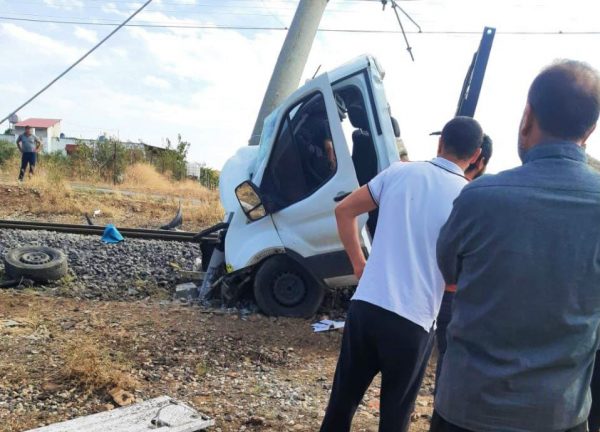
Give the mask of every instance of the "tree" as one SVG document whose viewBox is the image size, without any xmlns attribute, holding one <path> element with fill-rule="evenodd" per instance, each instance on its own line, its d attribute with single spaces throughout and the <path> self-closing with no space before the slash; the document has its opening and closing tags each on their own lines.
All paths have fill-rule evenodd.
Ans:
<svg viewBox="0 0 600 432">
<path fill-rule="evenodd" d="M 189 142 L 183 140 L 180 134 L 178 134 L 176 146 L 172 144 L 171 140 L 167 139 L 167 144 L 165 150 L 159 153 L 158 157 L 155 160 L 155 164 L 158 170 L 162 173 L 170 173 L 173 178 L 177 180 L 181 180 L 186 178 L 187 170 L 186 164 L 187 154 L 190 146 Z"/>
<path fill-rule="evenodd" d="M 217 170 L 203 165 L 200 169 L 199 178 L 199 182 L 204 186 L 210 189 L 214 189 L 218 187 L 219 183 L 219 178 L 220 172 Z"/>
</svg>

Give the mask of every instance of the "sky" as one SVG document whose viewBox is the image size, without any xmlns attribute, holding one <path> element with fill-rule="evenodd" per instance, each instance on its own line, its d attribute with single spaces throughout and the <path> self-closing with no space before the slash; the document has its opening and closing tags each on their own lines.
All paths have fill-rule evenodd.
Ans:
<svg viewBox="0 0 600 432">
<path fill-rule="evenodd" d="M 393 114 L 399 120 L 404 142 L 413 161 L 434 157 L 438 142 L 428 134 L 439 129 L 453 116 L 466 72 L 485 25 L 498 29 L 475 116 L 494 141 L 494 154 L 488 170 L 493 173 L 519 165 L 515 141 L 528 87 L 538 71 L 558 58 L 583 60 L 600 69 L 600 2 L 596 0 L 406 0 L 399 3 L 423 29 L 422 35 L 407 20 L 403 20 L 416 59 L 413 63 L 408 56 L 401 33 L 318 32 L 301 82 L 311 78 L 320 65 L 320 72 L 330 70 L 361 54 L 374 54 L 386 70 L 385 87 Z M 21 119 L 36 117 L 60 118 L 65 135 L 92 139 L 104 133 L 122 139 L 164 145 L 166 138 L 175 139 L 178 134 L 191 143 L 189 159 L 219 169 L 238 148 L 247 144 L 271 73 L 285 36 L 285 31 L 126 27 L 40 97 L 18 113 Z M 6 116 L 111 31 L 111 26 L 85 24 L 90 22 L 106 24 L 120 23 L 142 3 L 126 0 L 0 0 L 0 44 L 2 51 L 0 74 L 0 117 Z M 131 23 L 173 25 L 285 27 L 290 25 L 298 0 L 155 0 Z M 389 6 L 384 12 L 380 2 L 364 0 L 330 0 L 319 28 L 324 29 L 365 30 L 399 30 L 398 24 Z M 588 153 L 600 159 L 600 131 L 588 142 Z M 24 20 L 72 21 L 77 24 L 34 22 Z"/>
</svg>

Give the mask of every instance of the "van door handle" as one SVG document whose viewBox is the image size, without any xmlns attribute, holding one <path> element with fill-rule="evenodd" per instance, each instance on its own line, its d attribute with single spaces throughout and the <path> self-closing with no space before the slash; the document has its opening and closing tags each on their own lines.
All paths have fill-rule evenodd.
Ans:
<svg viewBox="0 0 600 432">
<path fill-rule="evenodd" d="M 352 193 L 350 192 L 340 192 L 335 196 L 333 200 L 336 202 L 340 202 Z"/>
</svg>

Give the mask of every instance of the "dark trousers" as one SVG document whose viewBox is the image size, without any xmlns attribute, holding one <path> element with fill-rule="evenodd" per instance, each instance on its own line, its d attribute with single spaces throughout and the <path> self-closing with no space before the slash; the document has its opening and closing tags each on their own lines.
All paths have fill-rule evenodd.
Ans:
<svg viewBox="0 0 600 432">
<path fill-rule="evenodd" d="M 600 432 L 600 350 L 596 354 L 591 386 L 592 404 L 590 412 L 588 419 L 588 426 L 590 432 Z"/>
<path fill-rule="evenodd" d="M 33 174 L 36 163 L 37 154 L 34 152 L 23 152 L 22 155 L 20 172 L 19 176 L 19 180 L 23 180 L 28 166 L 29 166 L 29 173 Z"/>
<path fill-rule="evenodd" d="M 380 417 L 379 432 L 394 432 L 407 431 L 410 423 L 410 418 L 426 367 L 432 340 L 431 334 L 418 325 L 391 312 L 363 301 L 352 301 L 347 315 L 341 350 L 335 374 L 330 401 L 321 428 L 321 432 L 343 432 L 350 431 L 352 419 L 363 396 L 376 374 L 381 372 Z"/>
<path fill-rule="evenodd" d="M 452 424 L 443 419 L 435 410 L 431 421 L 430 432 L 475 432 Z M 586 432 L 586 422 L 579 425 L 564 431 L 565 432 Z"/>
<path fill-rule="evenodd" d="M 441 307 L 437 318 L 436 341 L 438 356 L 436 368 L 435 385 L 434 395 L 436 393 L 445 353 L 447 348 L 446 330 L 452 316 L 452 304 L 455 292 L 445 291 L 443 297 Z"/>
</svg>

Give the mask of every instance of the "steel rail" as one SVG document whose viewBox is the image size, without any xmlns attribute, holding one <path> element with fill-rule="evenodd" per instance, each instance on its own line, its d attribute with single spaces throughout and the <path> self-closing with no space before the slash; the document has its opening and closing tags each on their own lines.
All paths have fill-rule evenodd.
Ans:
<svg viewBox="0 0 600 432">
<path fill-rule="evenodd" d="M 35 230 L 43 230 L 56 232 L 86 235 L 101 235 L 106 227 L 94 225 L 82 225 L 26 221 L 0 220 L 0 229 Z M 118 228 L 119 232 L 126 238 L 135 238 L 153 240 L 163 240 L 172 241 L 191 242 L 198 241 L 194 238 L 198 234 L 194 232 L 157 230 L 134 228 Z"/>
</svg>

